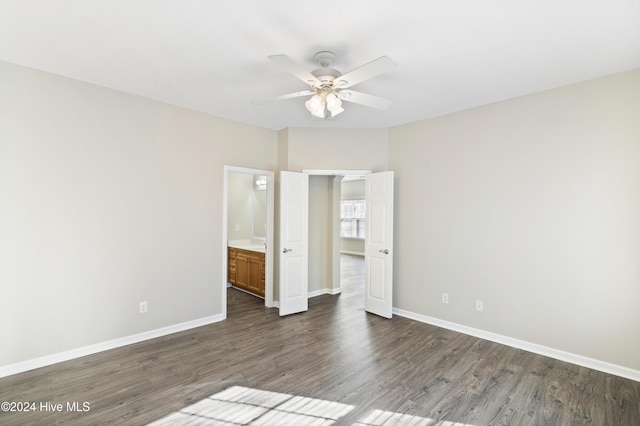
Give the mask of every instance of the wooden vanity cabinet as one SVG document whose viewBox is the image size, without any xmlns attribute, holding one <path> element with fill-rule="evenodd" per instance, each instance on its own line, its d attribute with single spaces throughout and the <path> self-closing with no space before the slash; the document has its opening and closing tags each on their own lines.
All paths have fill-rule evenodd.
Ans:
<svg viewBox="0 0 640 426">
<path fill-rule="evenodd" d="M 265 254 L 263 253 L 229 247 L 228 276 L 229 282 L 233 285 L 244 290 L 262 297 L 265 297 Z"/>
<path fill-rule="evenodd" d="M 235 286 L 236 280 L 236 260 L 237 250 L 236 248 L 228 247 L 228 282 Z"/>
</svg>

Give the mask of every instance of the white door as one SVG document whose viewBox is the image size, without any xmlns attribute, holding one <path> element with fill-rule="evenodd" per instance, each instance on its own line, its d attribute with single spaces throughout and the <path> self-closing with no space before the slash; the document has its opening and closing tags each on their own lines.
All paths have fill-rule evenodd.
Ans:
<svg viewBox="0 0 640 426">
<path fill-rule="evenodd" d="M 280 222 L 279 239 L 280 257 L 279 268 L 280 301 L 279 314 L 283 316 L 308 310 L 308 200 L 309 182 L 307 173 L 286 172 L 282 171 L 280 175 Z"/>
<path fill-rule="evenodd" d="M 393 196 L 394 176 L 393 171 L 367 174 L 365 191 L 366 205 L 365 265 L 365 311 L 387 318 L 392 318 L 393 268 Z"/>
</svg>

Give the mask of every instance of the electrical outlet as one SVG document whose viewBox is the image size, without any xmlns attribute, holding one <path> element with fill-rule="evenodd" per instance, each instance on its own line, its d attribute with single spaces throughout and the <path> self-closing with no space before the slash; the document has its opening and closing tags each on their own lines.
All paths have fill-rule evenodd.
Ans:
<svg viewBox="0 0 640 426">
<path fill-rule="evenodd" d="M 476 300 L 475 304 L 476 310 L 476 311 L 481 312 L 483 312 L 483 308 L 484 308 L 482 300 Z"/>
<path fill-rule="evenodd" d="M 235 231 L 240 231 L 240 226 L 241 225 L 237 224 L 235 226 Z"/>
<path fill-rule="evenodd" d="M 446 293 L 442 293 L 442 303 L 447 304 L 449 303 L 449 295 Z"/>
<path fill-rule="evenodd" d="M 139 303 L 139 313 L 146 313 L 148 310 L 148 303 L 147 301 L 143 301 Z"/>
</svg>

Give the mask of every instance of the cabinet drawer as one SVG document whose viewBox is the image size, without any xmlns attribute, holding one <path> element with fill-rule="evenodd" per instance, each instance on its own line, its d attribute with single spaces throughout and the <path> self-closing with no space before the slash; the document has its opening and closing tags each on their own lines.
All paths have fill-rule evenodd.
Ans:
<svg viewBox="0 0 640 426">
<path fill-rule="evenodd" d="M 264 254 L 262 253 L 244 250 L 239 250 L 237 251 L 237 255 L 236 257 L 237 261 L 242 261 L 248 260 L 257 261 L 264 261 Z"/>
</svg>

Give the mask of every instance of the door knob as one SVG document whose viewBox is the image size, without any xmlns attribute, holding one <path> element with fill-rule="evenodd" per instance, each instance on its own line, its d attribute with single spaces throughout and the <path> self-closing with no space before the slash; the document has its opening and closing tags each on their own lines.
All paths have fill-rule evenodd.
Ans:
<svg viewBox="0 0 640 426">
<path fill-rule="evenodd" d="M 285 253 L 292 251 L 292 249 L 290 249 L 284 248 L 282 252 Z"/>
<path fill-rule="evenodd" d="M 389 254 L 389 253 L 388 249 L 383 249 L 385 250 L 379 250 L 380 253 Z"/>
</svg>

